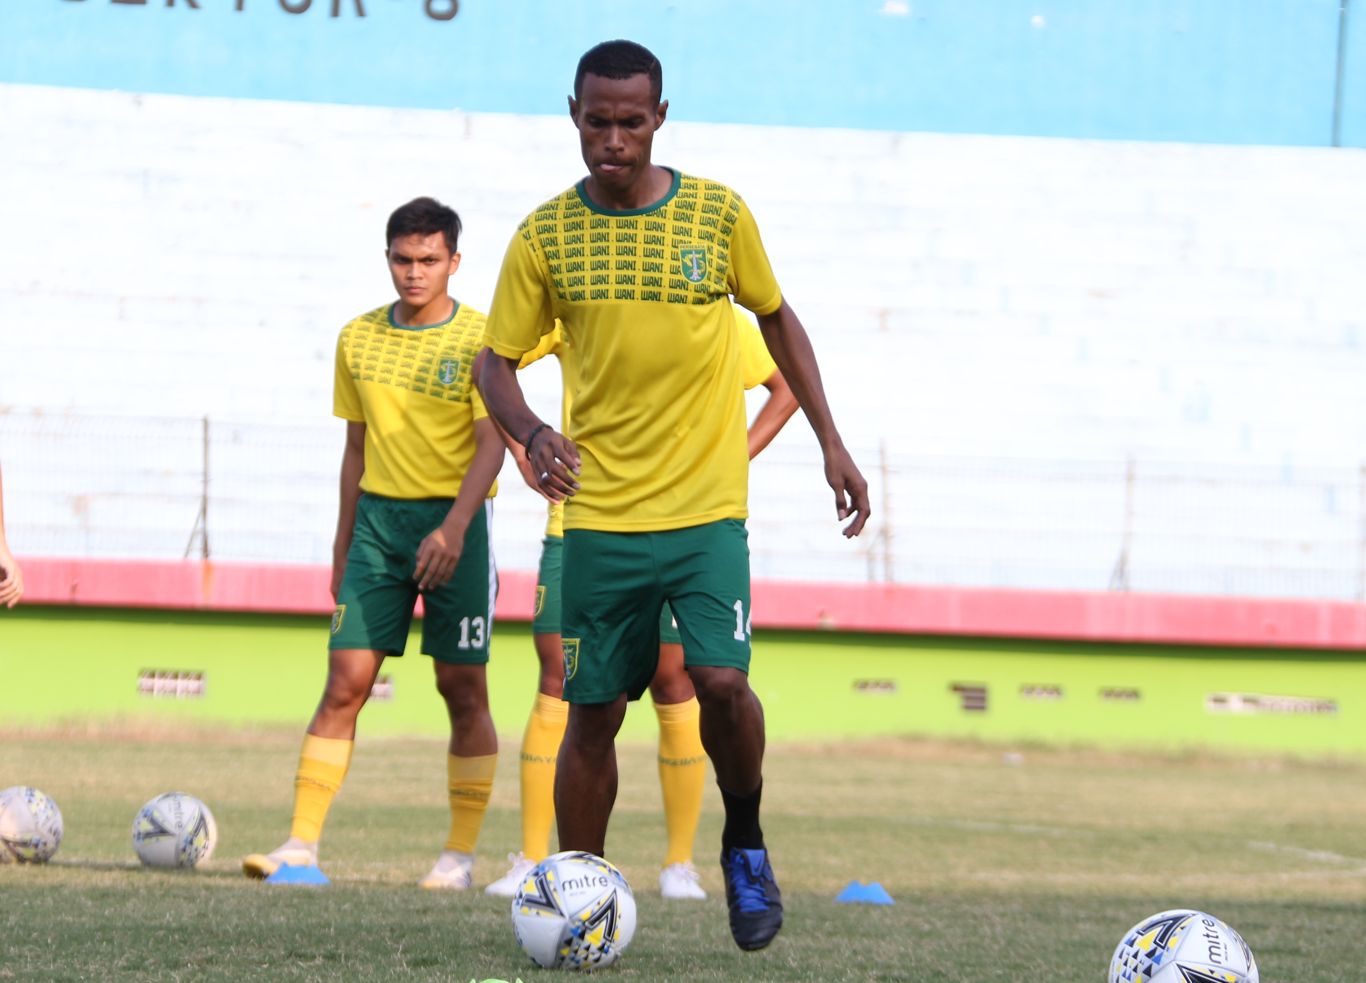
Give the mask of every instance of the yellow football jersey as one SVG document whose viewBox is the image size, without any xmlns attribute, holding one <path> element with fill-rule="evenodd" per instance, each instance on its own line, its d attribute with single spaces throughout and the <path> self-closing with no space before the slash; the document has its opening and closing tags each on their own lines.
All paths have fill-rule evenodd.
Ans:
<svg viewBox="0 0 1366 983">
<path fill-rule="evenodd" d="M 489 415 L 470 376 L 472 363 L 481 346 L 487 318 L 481 312 L 459 304 L 444 323 L 419 327 L 400 326 L 393 321 L 391 303 L 352 320 L 341 331 L 335 351 L 334 414 L 344 419 L 367 424 L 361 490 L 383 496 L 406 499 L 455 497 L 475 452 L 474 421 Z"/>
<path fill-rule="evenodd" d="M 778 369 L 757 326 L 736 307 L 732 306 L 737 335 L 742 385 L 746 391 L 766 382 Z M 565 342 L 562 328 L 557 321 L 553 331 L 544 336 L 535 349 L 524 354 L 518 368 L 523 368 L 549 355 L 557 355 L 562 375 L 562 414 L 560 432 L 568 433 L 574 386 L 574 364 L 572 347 Z M 564 502 L 551 502 L 548 508 L 547 537 L 560 538 L 563 534 Z"/>
<path fill-rule="evenodd" d="M 739 196 L 725 185 L 675 172 L 671 188 L 660 202 L 642 209 L 609 211 L 590 203 L 581 183 L 540 206 L 524 220 L 507 249 L 491 308 L 487 343 L 500 356 L 520 359 L 561 321 L 564 339 L 575 352 L 574 404 L 568 432 L 582 456 L 581 489 L 566 505 L 564 527 L 620 531 L 664 530 L 747 516 L 746 416 L 730 295 L 759 315 L 775 311 L 783 300 L 753 218 Z"/>
<path fill-rule="evenodd" d="M 741 382 L 744 390 L 750 390 L 766 382 L 777 370 L 776 364 L 757 325 L 738 308 L 734 308 L 734 313 L 739 347 Z"/>
</svg>

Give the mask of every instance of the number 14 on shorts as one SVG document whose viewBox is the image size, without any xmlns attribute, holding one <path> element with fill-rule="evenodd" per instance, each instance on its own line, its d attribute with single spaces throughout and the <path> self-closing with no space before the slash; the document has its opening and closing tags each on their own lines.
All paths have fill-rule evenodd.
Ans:
<svg viewBox="0 0 1366 983">
<path fill-rule="evenodd" d="M 746 614 L 742 600 L 737 599 L 733 605 L 736 618 L 736 628 L 733 636 L 736 641 L 747 641 L 752 633 L 752 613 Z"/>
</svg>

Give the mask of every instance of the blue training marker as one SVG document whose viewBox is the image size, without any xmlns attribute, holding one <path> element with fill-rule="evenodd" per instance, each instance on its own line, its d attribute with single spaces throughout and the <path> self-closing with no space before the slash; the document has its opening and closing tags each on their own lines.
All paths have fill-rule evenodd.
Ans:
<svg viewBox="0 0 1366 983">
<path fill-rule="evenodd" d="M 858 881 L 851 881 L 834 900 L 839 903 L 861 903 L 883 905 L 893 905 L 895 901 L 879 882 L 872 882 L 866 885 Z"/>
<path fill-rule="evenodd" d="M 321 886 L 328 885 L 330 881 L 317 865 L 293 865 L 282 863 L 265 881 L 269 884 L 280 884 Z"/>
</svg>

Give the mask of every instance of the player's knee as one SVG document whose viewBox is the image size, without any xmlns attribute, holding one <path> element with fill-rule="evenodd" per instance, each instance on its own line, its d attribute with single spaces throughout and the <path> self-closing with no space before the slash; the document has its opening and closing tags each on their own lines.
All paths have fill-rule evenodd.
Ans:
<svg viewBox="0 0 1366 983">
<path fill-rule="evenodd" d="M 353 679 L 346 677 L 329 677 L 322 697 L 320 709 L 322 713 L 333 716 L 342 715 L 356 716 L 369 696 L 369 687 Z"/>
<path fill-rule="evenodd" d="M 676 675 L 657 675 L 650 684 L 650 690 L 652 698 L 656 704 L 665 705 L 682 703 L 692 699 L 695 694 L 693 685 L 686 673 L 681 672 Z"/>
<path fill-rule="evenodd" d="M 611 746 L 624 719 L 627 701 L 624 695 L 614 702 L 601 704 L 573 704 L 570 708 L 566 740 L 571 740 L 580 745 L 594 747 Z"/>
<path fill-rule="evenodd" d="M 707 705 L 718 705 L 735 704 L 748 699 L 750 691 L 747 674 L 737 669 L 728 667 L 690 667 L 689 672 L 693 688 L 700 703 Z"/>
<path fill-rule="evenodd" d="M 483 711 L 487 705 L 486 689 L 482 679 L 473 674 L 449 672 L 437 672 L 436 687 L 452 715 L 463 716 Z"/>
</svg>

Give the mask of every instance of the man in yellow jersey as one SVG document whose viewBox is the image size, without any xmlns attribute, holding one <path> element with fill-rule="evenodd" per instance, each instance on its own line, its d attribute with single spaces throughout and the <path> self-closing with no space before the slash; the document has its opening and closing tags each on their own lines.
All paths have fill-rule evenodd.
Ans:
<svg viewBox="0 0 1366 983">
<path fill-rule="evenodd" d="M 459 266 L 457 213 L 431 198 L 418 198 L 393 212 L 386 228 L 387 258 L 398 300 L 354 319 L 340 333 L 336 354 L 334 413 L 347 421 L 331 587 L 336 605 L 331 624 L 328 673 L 322 698 L 305 735 L 296 777 L 293 821 L 289 840 L 269 854 L 248 856 L 243 865 L 246 875 L 265 879 L 282 865 L 315 866 L 323 821 L 349 767 L 358 717 L 386 656 L 403 656 L 418 595 L 425 605 L 421 651 L 433 657 L 437 690 L 446 702 L 452 728 L 447 762 L 451 825 L 445 847 L 421 886 L 465 890 L 471 883 L 475 844 L 487 806 L 496 764 L 497 741 L 488 706 L 486 669 L 496 587 L 489 532 L 494 481 L 503 461 L 504 445 L 473 383 L 472 371 L 485 329 L 485 316 L 448 296 L 448 282 Z"/>
<path fill-rule="evenodd" d="M 538 693 L 524 733 L 520 759 L 522 851 L 509 855 L 510 871 L 484 889 L 490 895 L 512 897 L 535 863 L 545 856 L 554 815 L 553 792 L 556 757 L 566 724 L 566 706 L 561 699 L 564 674 L 561 640 L 561 578 L 563 535 L 563 503 L 552 499 L 539 567 L 533 621 L 533 638 L 540 665 Z M 659 618 L 659 664 L 649 687 L 660 728 L 658 766 L 668 842 L 659 880 L 661 896 L 671 900 L 704 900 L 706 896 L 692 861 L 692 850 L 701 810 L 706 768 L 699 728 L 699 705 L 690 679 L 684 669 L 684 653 L 678 629 L 666 602 Z M 770 393 L 748 430 L 748 452 L 751 459 L 767 446 L 795 411 L 797 402 L 768 352 L 756 326 L 735 310 L 741 365 L 741 382 L 747 390 L 762 384 Z M 574 385 L 572 352 L 558 327 L 522 358 L 521 368 L 553 353 L 560 361 L 563 387 L 562 429 L 567 431 Z M 539 493 L 538 475 L 531 471 L 523 448 L 509 438 L 509 447 L 527 483 Z"/>
<path fill-rule="evenodd" d="M 617 782 L 614 740 L 629 700 L 641 696 L 656 671 L 658 614 L 668 600 L 684 641 L 685 663 L 700 702 L 702 742 L 713 764 L 725 809 L 721 856 L 733 938 L 744 949 L 764 948 L 782 927 L 782 903 L 759 823 L 764 737 L 762 709 L 748 682 L 750 632 L 745 411 L 730 297 L 756 314 L 767 345 L 815 431 L 846 536 L 858 534 L 868 519 L 867 486 L 834 426 L 807 333 L 779 290 L 750 211 L 731 188 L 651 163 L 652 137 L 665 118 L 660 64 L 649 51 L 631 42 L 613 41 L 592 49 L 580 60 L 569 105 L 589 175 L 527 216 L 509 243 L 492 303 L 481 387 L 493 415 L 526 449 L 542 488 L 565 499 L 562 638 L 569 720 L 558 759 L 555 802 L 561 848 L 602 854 Z M 577 381 L 569 436 L 558 434 L 528 408 L 515 374 L 519 360 L 557 320 L 577 355 Z"/>
</svg>

